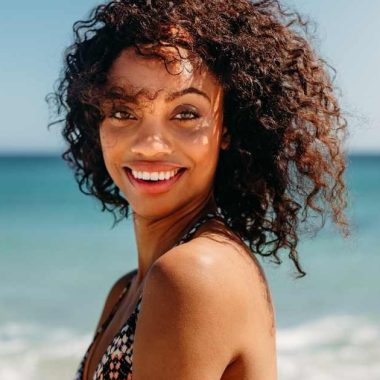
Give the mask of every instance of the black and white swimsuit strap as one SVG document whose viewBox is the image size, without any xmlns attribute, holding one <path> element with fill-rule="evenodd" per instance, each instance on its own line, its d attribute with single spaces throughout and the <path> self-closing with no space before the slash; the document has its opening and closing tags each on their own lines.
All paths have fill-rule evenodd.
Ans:
<svg viewBox="0 0 380 380">
<path fill-rule="evenodd" d="M 190 230 L 186 232 L 182 238 L 175 244 L 175 246 L 179 245 L 188 241 L 192 238 L 200 226 L 202 225 L 209 220 L 215 218 L 223 218 L 223 215 L 217 211 L 213 212 L 209 212 L 201 217 L 191 228 Z"/>
</svg>

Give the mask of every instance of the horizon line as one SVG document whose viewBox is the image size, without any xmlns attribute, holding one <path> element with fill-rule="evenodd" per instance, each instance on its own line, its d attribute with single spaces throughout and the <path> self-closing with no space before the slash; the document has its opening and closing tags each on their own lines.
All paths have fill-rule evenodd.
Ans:
<svg viewBox="0 0 380 380">
<path fill-rule="evenodd" d="M 0 158 L 61 158 L 63 152 L 51 151 L 0 151 Z M 380 156 L 380 150 L 367 149 L 369 150 L 352 150 L 347 152 L 347 156 L 360 156 L 364 157 L 369 156 Z"/>
</svg>

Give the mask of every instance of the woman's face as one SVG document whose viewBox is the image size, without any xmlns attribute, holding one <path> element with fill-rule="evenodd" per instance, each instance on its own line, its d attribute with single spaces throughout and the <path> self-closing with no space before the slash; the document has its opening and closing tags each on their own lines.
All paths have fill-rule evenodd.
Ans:
<svg viewBox="0 0 380 380">
<path fill-rule="evenodd" d="M 104 160 L 108 171 L 114 182 L 122 192 L 136 214 L 146 217 L 163 217 L 179 210 L 192 209 L 197 206 L 201 206 L 211 192 L 221 142 L 223 117 L 222 102 L 222 88 L 211 73 L 205 69 L 196 71 L 188 60 L 169 64 L 168 71 L 161 60 L 143 57 L 135 53 L 134 48 L 128 48 L 115 60 L 108 74 L 107 89 L 116 88 L 123 89 L 123 96 L 116 100 L 104 102 L 105 117 L 100 126 L 100 137 Z M 165 48 L 169 54 L 176 55 L 174 48 Z"/>
</svg>

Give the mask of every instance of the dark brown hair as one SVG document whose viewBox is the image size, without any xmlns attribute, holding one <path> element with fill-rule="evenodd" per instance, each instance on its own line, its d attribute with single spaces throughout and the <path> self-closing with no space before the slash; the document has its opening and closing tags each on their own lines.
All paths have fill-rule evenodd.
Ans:
<svg viewBox="0 0 380 380">
<path fill-rule="evenodd" d="M 144 45 L 183 47 L 210 69 L 224 88 L 224 119 L 230 138 L 230 148 L 220 153 L 214 187 L 215 199 L 228 225 L 249 247 L 255 253 L 274 258 L 279 264 L 281 248 L 287 249 L 300 274 L 304 274 L 299 264 L 296 251 L 301 225 L 319 215 L 321 223 L 311 223 L 317 228 L 322 226 L 326 214 L 331 214 L 333 221 L 347 232 L 347 224 L 343 211 L 346 205 L 344 180 L 345 158 L 341 148 L 346 132 L 346 124 L 334 93 L 329 66 L 315 54 L 309 42 L 306 26 L 297 13 L 284 10 L 276 0 L 249 1 L 245 0 L 119 0 L 96 7 L 87 20 L 74 23 L 75 42 L 66 50 L 64 71 L 52 98 L 55 102 L 59 122 L 63 122 L 63 135 L 69 147 L 62 156 L 74 169 L 81 191 L 96 197 L 102 202 L 103 209 L 122 217 L 128 216 L 128 203 L 121 195 L 105 168 L 99 138 L 98 127 L 103 117 L 100 104 L 107 73 L 112 63 L 125 48 L 134 46 L 141 55 Z M 156 49 L 150 49 L 150 56 L 165 59 Z"/>
</svg>

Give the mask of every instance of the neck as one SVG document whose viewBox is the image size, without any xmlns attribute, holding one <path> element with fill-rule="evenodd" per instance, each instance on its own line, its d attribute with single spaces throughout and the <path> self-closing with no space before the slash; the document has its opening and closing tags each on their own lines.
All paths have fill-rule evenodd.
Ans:
<svg viewBox="0 0 380 380">
<path fill-rule="evenodd" d="M 196 222 L 200 216 L 207 212 L 211 212 L 216 210 L 216 205 L 213 194 L 209 194 L 207 198 L 194 208 L 184 208 L 164 217 L 156 218 L 146 218 L 133 212 L 135 233 L 138 253 L 138 264 L 137 283 L 140 284 L 155 261 L 174 246 L 188 229 Z"/>
</svg>

